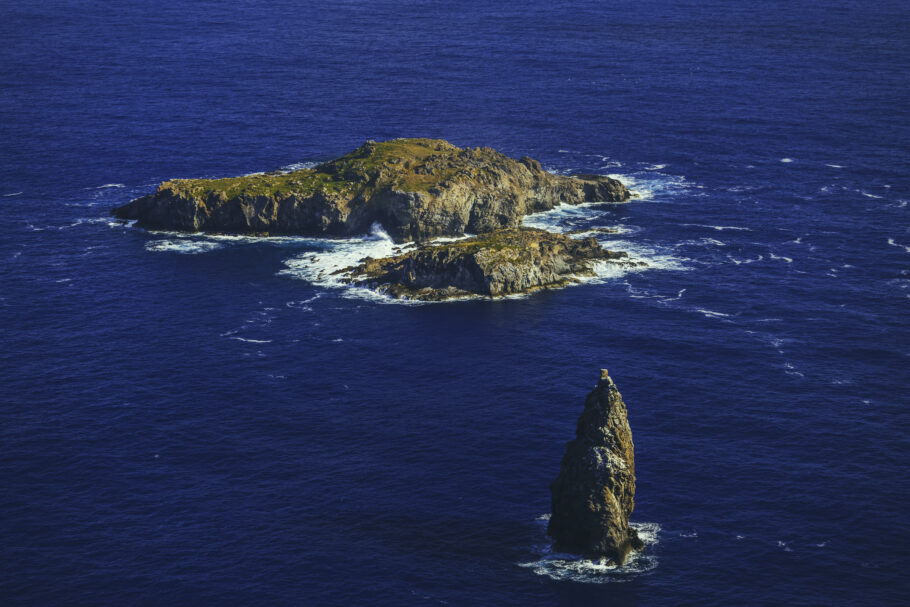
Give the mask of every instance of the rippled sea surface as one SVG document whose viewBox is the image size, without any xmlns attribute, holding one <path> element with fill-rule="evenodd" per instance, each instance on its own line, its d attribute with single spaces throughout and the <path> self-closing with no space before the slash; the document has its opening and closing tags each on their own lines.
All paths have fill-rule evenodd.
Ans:
<svg viewBox="0 0 910 607">
<path fill-rule="evenodd" d="M 4 3 L 0 28 L 0 599 L 3 604 L 624 605 L 729 604 L 896 604 L 908 600 L 910 367 L 910 12 L 903 2 L 528 2 L 498 7 L 483 3 L 129 2 Z M 526 222 L 558 230 L 616 226 L 603 242 L 649 262 L 647 271 L 611 272 L 578 287 L 504 300 L 404 306 L 337 286 L 325 270 L 388 246 L 381 233 L 350 240 L 218 238 L 147 232 L 109 222 L 108 212 L 169 178 L 235 175 L 324 160 L 372 139 L 421 135 L 538 158 L 550 171 L 616 174 L 641 195 L 632 203 L 557 210 Z M 626 568 L 615 570 L 550 552 L 544 532 L 551 480 L 601 366 L 609 368 L 629 407 L 639 478 L 634 520 L 650 545 Z"/>
</svg>

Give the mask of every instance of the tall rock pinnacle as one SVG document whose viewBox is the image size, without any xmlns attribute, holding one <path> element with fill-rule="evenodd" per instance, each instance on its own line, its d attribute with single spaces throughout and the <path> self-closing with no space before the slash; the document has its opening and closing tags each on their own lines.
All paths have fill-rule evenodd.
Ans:
<svg viewBox="0 0 910 607">
<path fill-rule="evenodd" d="M 552 502 L 548 533 L 554 539 L 557 550 L 583 554 L 587 557 L 606 557 L 621 566 L 631 550 L 639 550 L 644 547 L 635 530 L 629 526 L 629 517 L 634 507 L 635 479 L 634 448 L 625 405 L 618 390 L 606 370 L 602 370 L 601 377 L 595 389 L 587 396 L 584 410 L 579 419 L 575 439 L 568 443 L 559 475 L 551 484 Z"/>
</svg>

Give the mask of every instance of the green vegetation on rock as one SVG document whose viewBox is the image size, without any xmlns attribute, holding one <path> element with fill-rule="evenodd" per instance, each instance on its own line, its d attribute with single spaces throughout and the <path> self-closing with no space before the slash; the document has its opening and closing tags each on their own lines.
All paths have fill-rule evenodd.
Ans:
<svg viewBox="0 0 910 607">
<path fill-rule="evenodd" d="M 529 228 L 499 230 L 459 241 L 427 244 L 405 253 L 387 258 L 362 260 L 359 265 L 341 270 L 349 282 L 377 290 L 397 298 L 435 301 L 468 296 L 485 296 L 494 297 L 546 288 L 558 288 L 577 281 L 581 277 L 594 275 L 594 262 L 605 261 L 630 265 L 625 253 L 605 250 L 594 238 L 574 239 L 567 236 Z"/>
<path fill-rule="evenodd" d="M 398 139 L 384 142 L 369 141 L 348 154 L 309 169 L 217 179 L 178 179 L 164 182 L 154 194 L 137 199 L 112 211 L 117 217 L 136 220 L 141 227 L 236 233 L 289 234 L 338 236 L 368 233 L 374 223 L 379 222 L 396 241 L 418 241 L 440 236 L 462 236 L 465 232 L 482 233 L 501 228 L 519 226 L 524 215 L 551 209 L 557 205 L 597 201 L 618 202 L 627 200 L 630 194 L 622 184 L 608 177 L 587 175 L 574 177 L 553 174 L 542 170 L 538 162 L 529 158 L 515 160 L 488 148 L 459 148 L 440 139 Z"/>
</svg>

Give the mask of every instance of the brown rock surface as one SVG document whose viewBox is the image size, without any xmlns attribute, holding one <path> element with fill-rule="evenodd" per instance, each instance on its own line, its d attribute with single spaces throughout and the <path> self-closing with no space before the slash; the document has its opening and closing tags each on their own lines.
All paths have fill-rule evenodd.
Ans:
<svg viewBox="0 0 910 607">
<path fill-rule="evenodd" d="M 551 483 L 552 511 L 547 533 L 554 539 L 557 550 L 581 554 L 589 558 L 603 557 L 622 565 L 631 550 L 640 550 L 644 545 L 628 522 L 634 507 L 635 479 L 634 447 L 625 404 L 618 390 L 604 369 L 597 386 L 586 398 L 584 410 L 579 418 L 575 439 L 568 443 L 558 477 Z"/>
<path fill-rule="evenodd" d="M 457 236 L 519 226 L 524 215 L 550 209 L 558 205 L 600 201 L 611 202 L 628 201 L 630 194 L 621 182 L 592 174 L 572 177 L 545 172 L 537 161 L 526 157 L 516 160 L 488 148 L 460 148 L 438 139 L 399 139 L 385 142 L 368 142 L 351 153 L 313 168 L 224 179 L 178 179 L 162 183 L 154 194 L 146 195 L 112 211 L 119 218 L 136 220 L 139 227 L 191 231 L 255 234 L 294 234 L 320 236 L 342 236 L 369 233 L 372 223 L 379 223 L 396 242 L 419 241 L 440 236 Z"/>
<path fill-rule="evenodd" d="M 500 229 L 472 238 L 437 244 L 425 245 L 393 257 L 378 259 L 366 258 L 359 265 L 340 271 L 348 274 L 349 282 L 385 293 L 398 298 L 434 301 L 473 295 L 494 297 L 546 288 L 558 288 L 578 281 L 579 277 L 594 275 L 594 264 L 599 261 L 628 264 L 626 253 L 604 250 L 595 238 L 574 239 L 567 236 L 530 228 Z"/>
</svg>

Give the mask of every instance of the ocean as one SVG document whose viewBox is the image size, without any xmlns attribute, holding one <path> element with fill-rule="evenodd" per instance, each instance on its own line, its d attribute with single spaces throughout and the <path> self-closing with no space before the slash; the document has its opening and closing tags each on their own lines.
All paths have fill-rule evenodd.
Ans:
<svg viewBox="0 0 910 607">
<path fill-rule="evenodd" d="M 904 2 L 524 2 L 142 2 L 3 3 L 0 33 L 0 603 L 6 605 L 643 605 L 898 604 L 910 601 L 910 474 L 910 316 L 910 11 Z M 560 231 L 613 226 L 601 242 L 647 263 L 649 267 L 608 272 L 579 286 L 522 297 L 416 305 L 396 302 L 334 282 L 329 270 L 391 248 L 382 231 L 352 239 L 215 237 L 146 231 L 111 220 L 108 212 L 171 178 L 232 176 L 322 162 L 374 138 L 431 137 L 538 159 L 548 171 L 613 174 L 639 195 L 628 204 L 594 204 L 527 217 L 526 224 Z M 552 479 L 600 368 L 608 368 L 627 404 L 635 443 L 638 484 L 633 520 L 648 546 L 622 569 L 608 568 L 551 552 L 545 532 Z"/>
</svg>

